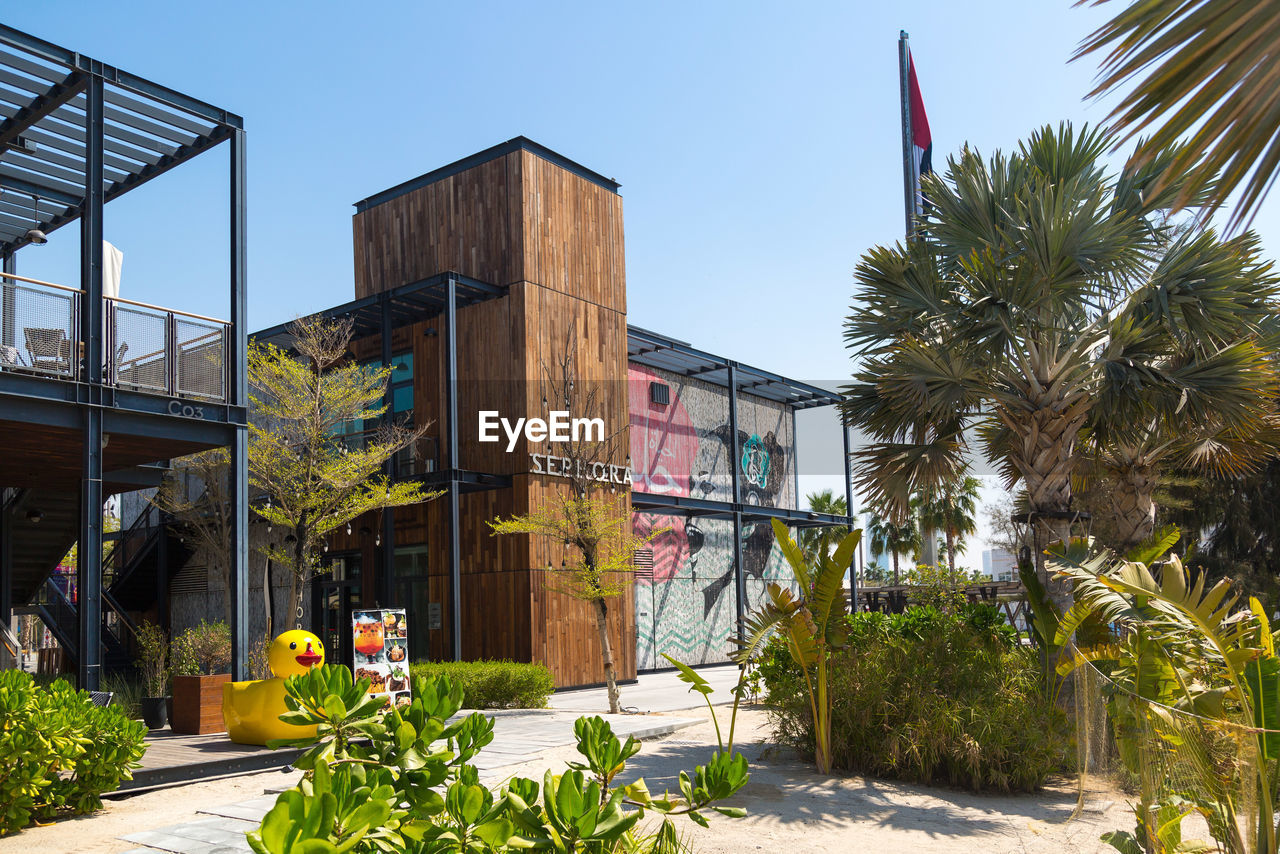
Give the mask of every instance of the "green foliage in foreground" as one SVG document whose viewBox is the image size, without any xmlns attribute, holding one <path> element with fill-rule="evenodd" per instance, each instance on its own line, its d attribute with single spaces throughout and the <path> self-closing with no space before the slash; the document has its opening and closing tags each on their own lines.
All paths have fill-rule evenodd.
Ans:
<svg viewBox="0 0 1280 854">
<path fill-rule="evenodd" d="M 526 708 L 531 709 L 546 708 L 548 697 L 554 692 L 554 679 L 549 669 L 540 663 L 525 663 L 501 660 L 497 661 L 451 662 L 425 662 L 412 664 L 409 671 L 414 679 L 436 676 L 446 677 L 463 690 L 463 708 L 478 709 Z"/>
<path fill-rule="evenodd" d="M 860 613 L 847 617 L 848 645 L 832 653 L 828 667 L 832 703 L 830 748 L 833 768 L 881 777 L 968 787 L 976 790 L 1031 791 L 1042 785 L 1048 776 L 1062 769 L 1067 756 L 1067 723 L 1064 715 L 1039 692 L 1039 665 L 1033 652 L 1018 645 L 1015 634 L 992 606 L 976 605 L 951 615 L 929 607 L 914 607 L 899 615 Z M 783 643 L 777 638 L 768 644 L 758 666 L 767 688 L 776 736 L 784 743 L 810 753 L 814 748 L 814 734 L 803 682 Z"/>
<path fill-rule="evenodd" d="M 641 747 L 633 737 L 621 742 L 601 717 L 578 719 L 574 730 L 584 761 L 572 763 L 560 776 L 548 772 L 541 782 L 516 777 L 494 792 L 480 785 L 474 759 L 493 739 L 493 721 L 478 713 L 450 721 L 463 705 L 462 688 L 443 676 L 415 679 L 413 703 L 402 709 L 386 709 L 381 699 L 368 696 L 368 679 L 354 682 L 347 667 L 326 665 L 286 680 L 286 723 L 318 725 L 317 738 L 272 742 L 272 746 L 309 746 L 295 764 L 307 773 L 297 787 L 283 792 L 258 829 L 247 836 L 257 854 L 318 854 L 388 852 L 415 854 L 497 854 L 522 849 L 562 852 L 665 854 L 682 850 L 669 816 L 684 815 L 705 827 L 709 810 L 737 818 L 744 810 L 715 805 L 738 791 L 748 781 L 747 762 L 741 755 L 716 751 L 706 765 L 679 774 L 679 794 L 651 795 L 642 779 L 625 786 L 614 782 Z M 657 834 L 647 838 L 637 833 L 636 825 L 649 812 L 665 817 Z"/>
<path fill-rule="evenodd" d="M 131 771 L 143 754 L 146 729 L 143 723 L 131 720 L 117 707 L 97 708 L 87 695 L 59 679 L 46 688 L 37 686 L 29 673 L 13 670 L 0 671 L 0 836 L 17 831 L 31 823 L 49 821 L 61 814 L 85 814 L 101 809 L 101 793 L 115 789 L 123 779 L 131 779 Z"/>
</svg>

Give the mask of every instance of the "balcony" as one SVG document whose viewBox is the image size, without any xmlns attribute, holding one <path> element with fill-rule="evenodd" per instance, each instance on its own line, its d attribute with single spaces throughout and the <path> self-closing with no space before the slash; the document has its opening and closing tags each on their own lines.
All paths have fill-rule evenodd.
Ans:
<svg viewBox="0 0 1280 854">
<path fill-rule="evenodd" d="M 108 297 L 104 299 L 104 383 L 115 387 L 167 396 L 221 403 L 227 401 L 229 324 L 224 321 L 126 299 Z M 81 290 L 12 274 L 0 274 L 0 351 L 0 370 L 52 377 L 77 382 L 83 375 L 84 346 L 80 341 Z"/>
</svg>

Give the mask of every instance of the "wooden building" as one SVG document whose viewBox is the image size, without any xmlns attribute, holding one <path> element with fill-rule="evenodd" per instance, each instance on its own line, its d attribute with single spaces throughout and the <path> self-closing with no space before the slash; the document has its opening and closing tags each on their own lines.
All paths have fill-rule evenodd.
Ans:
<svg viewBox="0 0 1280 854">
<path fill-rule="evenodd" d="M 611 464 L 631 478 L 633 459 L 647 459 L 649 441 L 679 442 L 661 412 L 712 411 L 700 420 L 685 416 L 685 434 L 725 438 L 699 466 L 717 485 L 692 493 L 689 470 L 680 489 L 655 489 L 649 468 L 637 489 L 636 532 L 661 524 L 685 537 L 660 539 L 638 559 L 637 583 L 612 604 L 615 659 L 621 679 L 635 677 L 639 654 L 648 668 L 662 666 L 658 652 L 690 655 L 699 662 L 723 660 L 736 618 L 758 597 L 767 573 L 757 572 L 749 590 L 741 550 L 729 546 L 734 531 L 751 548 L 773 515 L 799 525 L 846 523 L 797 511 L 794 484 L 794 409 L 836 402 L 831 393 L 716 357 L 627 324 L 623 206 L 617 183 L 525 138 L 519 137 L 360 201 L 354 216 L 355 301 L 320 312 L 354 321 L 353 357 L 393 367 L 388 399 L 390 417 L 431 425 L 426 439 L 391 462 L 389 472 L 444 490 L 439 498 L 418 506 L 370 515 L 330 541 L 331 573 L 314 584 L 312 619 L 341 652 L 353 608 L 403 605 L 411 611 L 411 659 L 501 658 L 547 663 L 561 687 L 600 683 L 603 674 L 594 616 L 588 605 L 557 591 L 553 571 L 567 558 L 564 545 L 533 536 L 492 536 L 488 521 L 530 511 L 567 485 L 535 454 L 555 455 L 554 445 L 479 441 L 479 412 L 494 412 L 509 420 L 548 417 L 547 370 L 568 360 L 576 382 L 591 386 L 607 434 L 620 436 Z M 721 561 L 729 567 L 694 591 L 706 614 L 682 613 L 681 618 L 719 627 L 690 643 L 688 625 L 659 632 L 656 587 L 686 581 L 675 565 L 688 560 L 688 517 L 703 519 L 701 530 L 723 529 Z M 763 435 L 776 445 L 778 463 L 769 493 L 739 482 L 737 459 L 753 439 L 765 455 Z M 773 429 L 738 431 L 739 408 L 767 407 Z M 675 400 L 650 405 L 643 397 L 655 383 L 674 390 Z M 253 336 L 288 346 L 287 324 Z M 684 405 L 680 397 L 695 386 L 705 399 L 698 407 Z M 627 512 L 634 494 L 622 487 L 614 492 Z M 659 649 L 658 636 L 686 639 Z M 639 420 L 637 410 L 648 407 L 659 415 Z M 769 563 L 770 531 L 759 566 Z M 685 463 L 698 457 L 696 437 Z"/>
</svg>

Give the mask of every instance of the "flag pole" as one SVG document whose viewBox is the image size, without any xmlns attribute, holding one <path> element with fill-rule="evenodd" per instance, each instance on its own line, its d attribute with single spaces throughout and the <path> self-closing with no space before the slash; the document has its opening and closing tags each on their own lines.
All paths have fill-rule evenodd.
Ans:
<svg viewBox="0 0 1280 854">
<path fill-rule="evenodd" d="M 910 55 L 908 33 L 902 29 L 899 40 L 899 72 L 902 130 L 905 221 L 905 234 L 908 240 L 913 236 L 916 214 L 916 192 L 917 178 L 915 171 L 914 145 L 911 121 L 909 83 Z"/>
</svg>

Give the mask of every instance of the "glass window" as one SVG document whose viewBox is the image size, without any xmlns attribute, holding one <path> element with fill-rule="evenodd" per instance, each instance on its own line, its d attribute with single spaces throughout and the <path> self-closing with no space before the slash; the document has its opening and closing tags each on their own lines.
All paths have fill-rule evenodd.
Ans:
<svg viewBox="0 0 1280 854">
<path fill-rule="evenodd" d="M 407 384 L 393 387 L 392 394 L 392 409 L 394 414 L 398 416 L 405 414 L 412 416 L 413 410 L 413 388 L 411 382 Z"/>
</svg>

